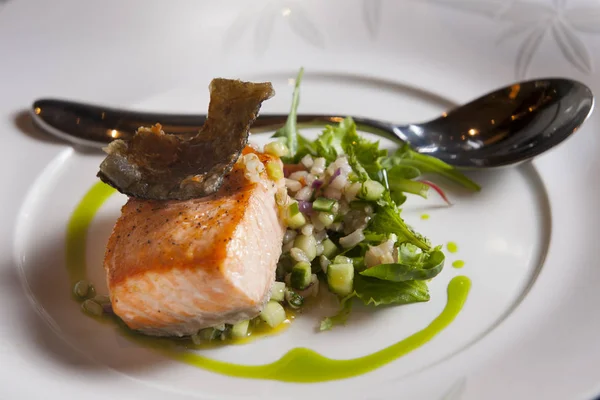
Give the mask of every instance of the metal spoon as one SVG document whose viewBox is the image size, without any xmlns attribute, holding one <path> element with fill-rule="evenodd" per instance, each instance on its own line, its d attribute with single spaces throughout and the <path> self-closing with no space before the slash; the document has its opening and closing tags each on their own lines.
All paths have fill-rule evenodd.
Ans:
<svg viewBox="0 0 600 400">
<path fill-rule="evenodd" d="M 484 168 L 504 166 L 526 161 L 554 147 L 575 132 L 592 112 L 594 100 L 591 90 L 581 82 L 565 79 L 538 79 L 516 83 L 492 92 L 443 114 L 438 118 L 427 122 L 404 125 L 353 116 L 358 128 L 393 140 L 400 143 L 407 142 L 417 151 L 431 155 L 457 167 L 470 168 Z M 107 145 L 111 140 L 131 138 L 138 127 L 161 123 L 165 131 L 171 133 L 187 133 L 197 131 L 205 120 L 205 115 L 182 115 L 138 112 L 54 99 L 41 99 L 33 103 L 32 113 L 35 123 L 45 131 L 75 144 L 100 148 Z M 271 131 L 283 125 L 287 118 L 286 114 L 259 115 L 252 127 L 251 132 Z M 345 116 L 327 115 L 298 115 L 299 127 L 312 127 L 338 122 Z"/>
</svg>

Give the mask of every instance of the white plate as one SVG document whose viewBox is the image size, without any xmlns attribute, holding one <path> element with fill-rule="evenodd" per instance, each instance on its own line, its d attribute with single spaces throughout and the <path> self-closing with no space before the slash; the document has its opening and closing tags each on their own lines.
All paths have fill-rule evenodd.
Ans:
<svg viewBox="0 0 600 400">
<path fill-rule="evenodd" d="M 276 360 L 293 347 L 308 347 L 335 359 L 366 355 L 423 329 L 445 307 L 447 282 L 455 275 L 467 275 L 473 283 L 466 305 L 454 322 L 426 345 L 373 372 L 350 379 L 312 384 L 297 384 L 226 377 L 163 358 L 122 338 L 112 327 L 100 325 L 81 314 L 70 296 L 63 251 L 66 223 L 75 205 L 91 186 L 101 156 L 80 151 L 33 133 L 20 111 L 36 98 L 49 95 L 156 110 L 196 112 L 206 110 L 208 81 L 214 76 L 273 81 L 278 95 L 264 104 L 263 112 L 287 111 L 292 90 L 288 83 L 301 64 L 306 68 L 300 111 L 355 114 L 407 122 L 427 119 L 482 93 L 524 77 L 559 75 L 578 79 L 600 92 L 600 78 L 592 71 L 600 45 L 593 16 L 600 15 L 600 7 L 577 3 L 466 1 L 411 2 L 365 1 L 227 3 L 180 2 L 176 7 L 165 2 L 133 2 L 85 7 L 74 1 L 55 5 L 37 4 L 33 18 L 25 1 L 13 0 L 0 6 L 0 51 L 7 56 L 0 79 L 5 95 L 0 101 L 6 151 L 0 162 L 4 194 L 0 222 L 2 324 L 0 343 L 3 354 L 0 393 L 17 398 L 70 398 L 83 393 L 88 398 L 279 398 L 332 397 L 387 399 L 397 397 L 427 399 L 590 398 L 600 390 L 597 379 L 599 316 L 594 307 L 600 300 L 594 252 L 600 224 L 593 205 L 598 204 L 596 114 L 568 142 L 529 165 L 474 176 L 484 188 L 475 196 L 446 185 L 455 205 L 448 209 L 433 195 L 426 201 L 410 197 L 404 217 L 436 243 L 458 242 L 460 252 L 450 255 L 444 272 L 431 282 L 431 302 L 370 312 L 360 307 L 345 327 L 316 334 L 317 317 L 301 318 L 281 335 L 205 353 L 213 358 L 247 364 L 263 364 Z M 86 259 L 90 276 L 98 285 L 103 281 L 100 259 L 123 198 L 114 194 L 95 216 L 88 234 Z M 461 270 L 449 266 L 457 258 L 467 262 Z M 432 217 L 425 222 L 419 218 L 424 211 Z"/>
</svg>

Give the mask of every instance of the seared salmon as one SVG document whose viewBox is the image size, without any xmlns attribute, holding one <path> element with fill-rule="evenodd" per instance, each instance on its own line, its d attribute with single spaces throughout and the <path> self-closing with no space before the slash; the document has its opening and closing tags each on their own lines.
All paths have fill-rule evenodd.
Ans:
<svg viewBox="0 0 600 400">
<path fill-rule="evenodd" d="M 193 334 L 200 329 L 226 323 L 232 324 L 258 315 L 269 297 L 281 248 L 285 227 L 280 218 L 275 199 L 277 189 L 284 186 L 283 178 L 277 181 L 270 180 L 265 172 L 260 172 L 258 182 L 253 182 L 245 176 L 246 168 L 239 161 L 226 177 L 219 191 L 207 197 L 185 200 L 154 201 L 130 198 L 124 206 L 107 245 L 104 263 L 113 311 L 132 329 L 151 335 L 162 336 L 181 336 Z M 256 152 L 262 162 L 281 162 L 278 158 Z M 247 146 L 243 153 L 255 152 Z"/>
</svg>

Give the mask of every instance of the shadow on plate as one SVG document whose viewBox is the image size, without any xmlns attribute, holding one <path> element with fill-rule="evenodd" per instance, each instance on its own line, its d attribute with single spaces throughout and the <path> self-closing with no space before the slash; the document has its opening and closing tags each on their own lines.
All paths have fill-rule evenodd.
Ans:
<svg viewBox="0 0 600 400">
<path fill-rule="evenodd" d="M 26 109 L 13 115 L 13 122 L 15 127 L 24 134 L 32 139 L 51 144 L 62 145 L 69 145 L 82 154 L 97 154 L 101 153 L 101 150 L 96 148 L 90 147 L 80 146 L 67 142 L 49 134 L 37 127 L 36 127 L 30 114 Z"/>
<path fill-rule="evenodd" d="M 11 282 L 16 287 L 21 286 L 33 307 L 24 307 L 27 311 L 22 315 L 22 319 L 27 328 L 28 342 L 53 359 L 65 366 L 79 370 L 103 370 L 106 366 L 123 371 L 143 370 L 158 367 L 159 363 L 165 364 L 166 359 L 159 353 L 142 347 L 121 334 L 116 324 L 91 318 L 82 312 L 79 304 L 70 296 L 71 287 L 64 273 L 64 251 L 63 230 L 59 228 L 57 234 L 39 241 L 42 248 L 38 248 L 20 277 L 20 266 L 6 270 L 7 276 L 1 277 L 6 281 Z M 88 265 L 88 275 L 93 283 L 98 284 L 98 294 L 107 294 L 103 281 L 97 282 L 99 276 L 104 277 L 104 273 L 101 265 Z M 105 218 L 94 222 L 97 231 L 110 233 L 114 224 L 114 219 Z M 47 260 L 58 260 L 48 264 Z"/>
<path fill-rule="evenodd" d="M 43 132 L 38 128 L 34 125 L 33 120 L 30 114 L 27 110 L 24 110 L 14 114 L 13 119 L 14 126 L 20 131 L 30 138 L 48 143 L 57 144 L 64 144 L 65 142 L 55 137 Z"/>
</svg>

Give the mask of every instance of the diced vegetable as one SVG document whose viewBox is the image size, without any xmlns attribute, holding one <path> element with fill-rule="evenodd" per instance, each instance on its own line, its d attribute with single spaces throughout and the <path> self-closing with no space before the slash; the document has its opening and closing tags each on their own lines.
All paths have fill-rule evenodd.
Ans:
<svg viewBox="0 0 600 400">
<path fill-rule="evenodd" d="M 244 320 L 233 325 L 231 330 L 231 334 L 233 338 L 244 338 L 248 336 L 249 320 Z"/>
<path fill-rule="evenodd" d="M 307 154 L 300 160 L 301 164 L 302 164 L 308 169 L 310 169 L 312 167 L 313 163 L 314 162 L 312 157 L 308 154 Z"/>
<path fill-rule="evenodd" d="M 323 197 L 318 197 L 320 198 L 315 199 L 313 203 L 313 210 L 318 211 L 328 212 L 332 212 L 334 206 L 338 203 L 334 200 Z"/>
<path fill-rule="evenodd" d="M 293 217 L 300 213 L 300 210 L 299 205 L 297 201 L 294 201 L 290 203 L 288 207 L 288 215 L 289 217 Z"/>
<path fill-rule="evenodd" d="M 299 290 L 303 290 L 307 288 L 311 283 L 311 264 L 306 262 L 300 262 L 295 265 L 292 270 L 291 274 L 290 281 L 292 288 Z"/>
<path fill-rule="evenodd" d="M 323 254 L 324 247 L 323 246 L 321 243 L 318 243 L 316 246 L 316 255 L 319 256 Z"/>
<path fill-rule="evenodd" d="M 334 258 L 333 261 L 334 264 L 352 264 L 353 262 L 354 261 L 350 258 L 345 256 L 339 255 Z"/>
<path fill-rule="evenodd" d="M 372 180 L 367 180 L 369 181 L 364 182 L 360 193 L 360 197 L 366 200 L 373 201 L 378 200 L 382 196 L 385 191 L 385 187 L 380 183 L 376 181 Z"/>
<path fill-rule="evenodd" d="M 264 151 L 265 153 L 279 157 L 283 157 L 288 155 L 289 153 L 287 146 L 279 141 L 273 141 L 264 146 Z"/>
<path fill-rule="evenodd" d="M 286 301 L 291 308 L 296 309 L 301 308 L 304 302 L 304 298 L 300 295 L 294 291 L 290 289 L 286 289 L 285 293 L 285 297 Z"/>
<path fill-rule="evenodd" d="M 284 300 L 285 288 L 285 283 L 283 282 L 274 282 L 271 289 L 271 295 L 270 300 L 281 302 Z"/>
<path fill-rule="evenodd" d="M 364 233 L 363 233 L 362 229 L 357 229 L 350 234 L 344 237 L 340 238 L 339 242 L 342 247 L 348 249 L 353 247 L 357 245 L 365 239 Z"/>
<path fill-rule="evenodd" d="M 283 171 L 279 162 L 272 161 L 268 161 L 266 167 L 267 173 L 270 179 L 274 181 L 284 178 L 284 176 Z"/>
<path fill-rule="evenodd" d="M 314 236 L 298 235 L 294 242 L 294 247 L 299 249 L 303 251 L 306 255 L 309 261 L 312 261 L 316 256 L 316 241 Z"/>
<path fill-rule="evenodd" d="M 307 224 L 303 226 L 301 230 L 301 233 L 306 236 L 310 236 L 313 234 L 314 230 L 314 226 L 311 224 Z"/>
<path fill-rule="evenodd" d="M 300 262 L 304 261 L 306 262 L 310 262 L 309 258 L 307 256 L 303 250 L 295 247 L 294 247 L 290 249 L 290 255 L 295 262 Z"/>
<path fill-rule="evenodd" d="M 290 191 L 294 192 L 298 191 L 302 188 L 302 184 L 301 183 L 297 181 L 292 179 L 286 178 L 285 181 L 286 186 Z"/>
<path fill-rule="evenodd" d="M 304 215 L 300 212 L 299 207 L 297 202 L 292 202 L 288 207 L 286 222 L 289 227 L 293 229 L 297 229 L 303 226 L 306 222 Z"/>
<path fill-rule="evenodd" d="M 221 331 L 217 329 L 211 328 L 206 328 L 201 330 L 196 334 L 196 335 L 199 342 L 203 342 L 215 340 L 219 338 L 221 334 Z"/>
<path fill-rule="evenodd" d="M 260 318 L 272 328 L 277 326 L 284 322 L 286 318 L 286 314 L 284 308 L 277 302 L 273 301 L 269 301 L 264 307 L 259 316 Z"/>
<path fill-rule="evenodd" d="M 336 245 L 328 238 L 322 241 L 323 248 L 323 252 L 322 255 L 323 255 L 328 258 L 331 259 L 338 253 L 338 249 Z"/>
<path fill-rule="evenodd" d="M 283 238 L 283 243 L 288 243 L 294 240 L 297 235 L 297 232 L 293 230 L 286 230 L 286 231 Z"/>
<path fill-rule="evenodd" d="M 352 292 L 353 290 L 354 268 L 352 264 L 332 264 L 328 266 L 327 273 L 327 278 L 329 289 L 336 294 L 340 296 L 346 296 Z"/>
<path fill-rule="evenodd" d="M 317 220 L 326 228 L 330 227 L 333 223 L 336 217 L 332 214 L 327 212 L 319 212 L 317 215 Z"/>
</svg>

